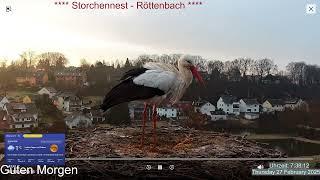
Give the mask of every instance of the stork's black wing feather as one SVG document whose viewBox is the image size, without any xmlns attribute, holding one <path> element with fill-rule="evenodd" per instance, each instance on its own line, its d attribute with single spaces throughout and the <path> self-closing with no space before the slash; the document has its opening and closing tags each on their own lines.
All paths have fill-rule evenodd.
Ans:
<svg viewBox="0 0 320 180">
<path fill-rule="evenodd" d="M 143 100 L 151 98 L 155 96 L 161 96 L 165 94 L 165 92 L 159 89 L 151 87 L 147 87 L 142 85 L 138 85 L 134 83 L 132 78 L 127 78 L 131 76 L 128 76 L 125 80 L 121 82 L 117 85 L 111 89 L 111 90 L 105 97 L 103 101 L 103 104 L 99 107 L 104 111 L 105 111 L 113 106 L 117 105 L 121 103 L 128 102 L 136 100 Z"/>
<path fill-rule="evenodd" d="M 135 68 L 128 71 L 122 76 L 120 80 L 125 80 L 129 78 L 133 78 L 139 76 L 139 75 L 144 73 L 144 72 L 148 70 L 147 68 L 139 67 L 140 68 Z"/>
</svg>

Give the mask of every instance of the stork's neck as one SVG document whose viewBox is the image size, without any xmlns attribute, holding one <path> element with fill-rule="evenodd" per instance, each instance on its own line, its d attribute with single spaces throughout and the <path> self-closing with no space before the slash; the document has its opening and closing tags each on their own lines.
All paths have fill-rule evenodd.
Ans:
<svg viewBox="0 0 320 180">
<path fill-rule="evenodd" d="M 181 77 L 183 77 L 184 81 L 185 79 L 186 84 L 190 84 L 192 82 L 193 76 L 190 70 L 191 69 L 189 69 L 184 66 L 180 64 L 178 64 L 178 67 Z"/>
</svg>

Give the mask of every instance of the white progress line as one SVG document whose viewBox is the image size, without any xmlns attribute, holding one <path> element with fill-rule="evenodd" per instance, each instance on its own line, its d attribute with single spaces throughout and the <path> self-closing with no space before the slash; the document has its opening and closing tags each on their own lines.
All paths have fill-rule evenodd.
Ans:
<svg viewBox="0 0 320 180">
<path fill-rule="evenodd" d="M 312 158 L 104 158 L 95 157 L 91 158 L 66 158 L 66 161 L 276 161 L 280 160 L 293 161 L 312 161 L 316 159 Z"/>
</svg>

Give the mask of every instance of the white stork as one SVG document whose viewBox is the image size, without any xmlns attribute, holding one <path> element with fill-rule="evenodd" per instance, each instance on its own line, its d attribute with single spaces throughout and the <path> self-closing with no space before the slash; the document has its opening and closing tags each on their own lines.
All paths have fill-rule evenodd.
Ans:
<svg viewBox="0 0 320 180">
<path fill-rule="evenodd" d="M 147 115 L 146 111 L 148 106 L 152 106 L 153 134 L 154 145 L 156 145 L 156 130 L 157 114 L 156 109 L 159 104 L 164 103 L 169 103 L 173 104 L 179 101 L 191 83 L 194 75 L 197 80 L 203 84 L 203 80 L 196 68 L 192 63 L 190 56 L 182 56 L 178 61 L 178 68 L 171 64 L 157 63 L 152 62 L 146 63 L 143 67 L 132 69 L 125 73 L 121 79 L 120 83 L 111 89 L 111 90 L 105 97 L 101 106 L 100 106 L 103 111 L 105 111 L 114 106 L 121 103 L 133 101 L 144 101 L 143 122 L 143 130 L 141 140 L 141 145 L 143 145 L 145 129 L 145 126 Z"/>
</svg>

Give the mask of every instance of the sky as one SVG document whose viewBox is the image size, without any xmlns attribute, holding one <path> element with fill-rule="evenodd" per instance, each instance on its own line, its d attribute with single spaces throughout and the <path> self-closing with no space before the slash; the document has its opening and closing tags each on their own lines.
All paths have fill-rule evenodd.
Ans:
<svg viewBox="0 0 320 180">
<path fill-rule="evenodd" d="M 81 57 L 93 63 L 98 60 L 114 61 L 118 59 L 123 60 L 127 57 L 133 59 L 142 54 L 167 54 L 180 53 L 196 55 L 200 55 L 211 60 L 232 60 L 239 57 L 250 57 L 255 59 L 270 58 L 281 67 L 292 61 L 304 61 L 311 64 L 320 64 L 320 1 L 316 0 L 216 0 L 203 0 L 203 5 L 190 7 L 182 10 L 139 10 L 135 9 L 123 10 L 75 10 L 68 6 L 60 6 L 54 5 L 55 0 L 0 0 L 0 59 L 17 59 L 22 51 L 32 50 L 38 53 L 50 51 L 56 51 L 64 53 L 69 60 L 70 65 L 79 65 Z M 318 13 L 313 15 L 305 14 L 306 4 L 318 4 Z M 114 2 L 127 2 L 123 0 L 95 0 L 99 2 L 109 3 Z M 12 12 L 5 12 L 6 5 L 12 6 Z M 137 0 L 127 0 L 130 4 L 134 4 Z M 178 0 L 167 0 L 167 2 L 181 2 Z M 84 2 L 94 2 L 94 0 L 85 0 Z M 164 0 L 157 0 L 156 2 L 164 2 Z M 186 0 L 180 0 L 187 4 Z"/>
</svg>

